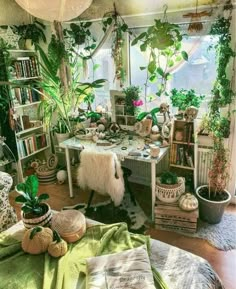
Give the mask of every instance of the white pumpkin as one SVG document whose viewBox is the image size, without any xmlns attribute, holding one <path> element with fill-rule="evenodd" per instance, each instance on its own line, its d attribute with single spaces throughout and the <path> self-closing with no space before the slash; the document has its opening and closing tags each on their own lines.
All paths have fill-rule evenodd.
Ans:
<svg viewBox="0 0 236 289">
<path fill-rule="evenodd" d="M 179 206 L 182 210 L 186 211 L 190 211 L 194 210 L 198 208 L 198 201 L 196 197 L 192 194 L 191 193 L 187 193 L 183 195 L 179 198 Z"/>
</svg>

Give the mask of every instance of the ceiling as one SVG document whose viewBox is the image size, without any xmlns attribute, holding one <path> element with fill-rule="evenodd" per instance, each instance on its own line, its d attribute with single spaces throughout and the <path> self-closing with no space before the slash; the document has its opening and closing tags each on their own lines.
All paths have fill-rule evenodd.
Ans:
<svg viewBox="0 0 236 289">
<path fill-rule="evenodd" d="M 195 9 L 197 0 L 112 0 L 93 0 L 92 4 L 82 15 L 78 15 L 80 19 L 98 19 L 102 18 L 105 13 L 109 12 L 114 11 L 113 3 L 115 3 L 116 9 L 119 14 L 123 16 L 137 16 L 141 18 L 145 15 L 163 14 L 165 4 L 168 8 L 167 13 L 169 14 L 173 14 L 180 10 L 184 13 L 189 10 Z M 0 0 L 0 25 L 9 25 L 16 24 L 29 23 L 31 19 L 30 15 L 25 11 L 13 0 Z M 220 3 L 224 2 L 226 0 L 198 0 L 199 9 L 203 9 L 212 5 L 215 6 Z M 66 3 L 66 0 L 61 0 L 61 3 Z M 40 1 L 38 1 L 38 2 L 40 6 Z M 78 2 L 81 0 L 77 0 Z"/>
<path fill-rule="evenodd" d="M 95 19 L 102 18 L 105 13 L 112 11 L 114 11 L 113 4 L 114 2 L 116 7 L 117 11 L 120 15 L 127 15 L 148 14 L 152 14 L 159 13 L 164 11 L 164 5 L 168 5 L 168 11 L 184 10 L 188 10 L 196 7 L 196 0 L 137 0 L 93 0 L 92 4 L 80 17 L 90 19 Z M 198 0 L 198 6 L 208 6 L 216 3 L 218 0 Z"/>
</svg>

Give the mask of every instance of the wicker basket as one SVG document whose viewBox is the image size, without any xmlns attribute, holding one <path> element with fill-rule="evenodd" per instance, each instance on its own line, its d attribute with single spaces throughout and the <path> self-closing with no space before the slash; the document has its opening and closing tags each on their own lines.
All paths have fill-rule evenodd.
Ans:
<svg viewBox="0 0 236 289">
<path fill-rule="evenodd" d="M 171 185 L 163 184 L 160 183 L 160 178 L 157 178 L 156 181 L 156 195 L 159 200 L 166 203 L 172 203 L 176 202 L 179 198 L 185 191 L 185 178 L 181 177 L 178 177 L 178 183 L 176 184 Z"/>
</svg>

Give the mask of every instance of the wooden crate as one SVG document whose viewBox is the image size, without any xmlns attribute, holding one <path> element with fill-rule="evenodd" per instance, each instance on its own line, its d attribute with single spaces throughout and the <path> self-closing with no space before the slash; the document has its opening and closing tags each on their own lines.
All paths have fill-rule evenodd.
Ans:
<svg viewBox="0 0 236 289">
<path fill-rule="evenodd" d="M 155 228 L 160 229 L 172 230 L 174 231 L 181 232 L 192 233 L 196 232 L 197 228 L 198 210 L 198 209 L 189 212 L 181 210 L 179 207 L 177 202 L 169 204 L 170 203 L 164 203 L 158 200 L 157 199 L 155 206 Z"/>
</svg>

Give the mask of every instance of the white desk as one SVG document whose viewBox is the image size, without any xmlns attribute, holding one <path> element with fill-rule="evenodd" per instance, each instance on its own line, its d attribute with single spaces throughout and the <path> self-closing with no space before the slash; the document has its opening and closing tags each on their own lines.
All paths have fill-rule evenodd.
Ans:
<svg viewBox="0 0 236 289">
<path fill-rule="evenodd" d="M 132 141 L 128 141 L 128 135 L 119 145 L 105 146 L 99 146 L 95 143 L 89 140 L 81 140 L 75 137 L 69 139 L 59 144 L 59 146 L 65 149 L 66 160 L 68 176 L 69 189 L 70 197 L 73 198 L 73 188 L 71 172 L 70 161 L 70 149 L 81 150 L 84 148 L 92 150 L 101 151 L 106 151 L 108 150 L 116 153 L 120 161 L 122 161 L 125 159 L 130 159 L 150 163 L 151 167 L 151 186 L 152 208 L 152 221 L 154 221 L 154 210 L 155 202 L 156 194 L 155 196 L 156 174 L 156 164 L 158 164 L 162 158 L 166 155 L 168 151 L 168 147 L 162 148 L 160 150 L 160 155 L 156 158 L 151 158 L 150 156 L 146 157 L 143 156 L 143 152 L 144 151 L 140 151 L 142 154 L 141 156 L 130 156 L 128 152 L 144 147 L 144 139 L 138 136 L 134 136 Z M 124 146 L 128 149 L 123 150 Z"/>
</svg>

